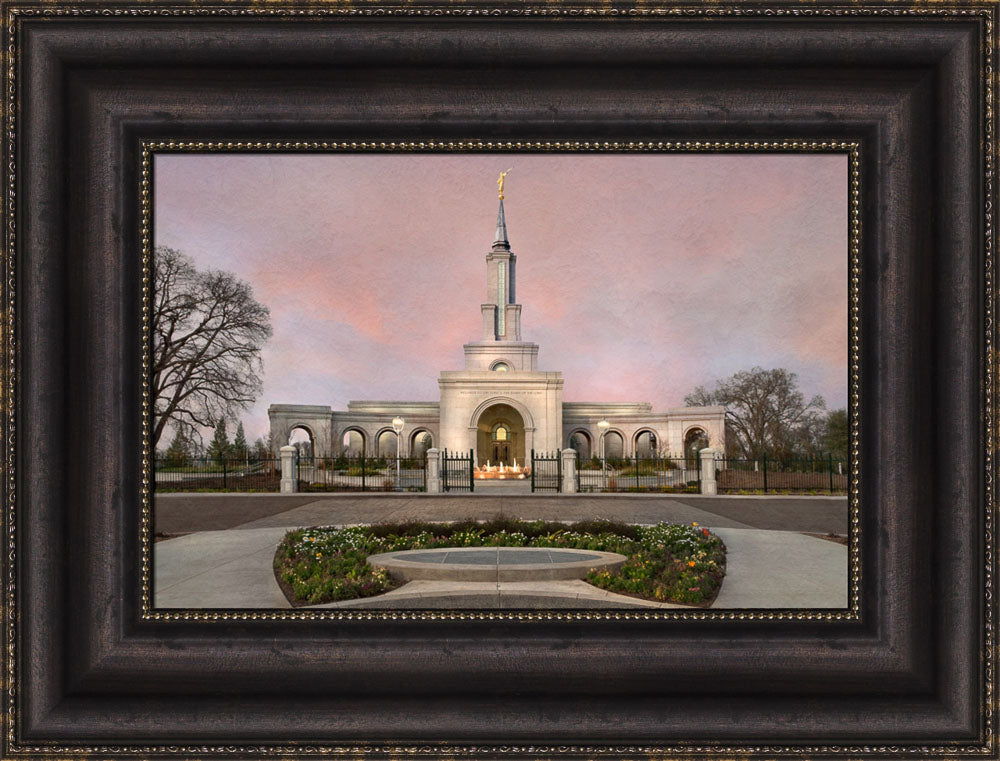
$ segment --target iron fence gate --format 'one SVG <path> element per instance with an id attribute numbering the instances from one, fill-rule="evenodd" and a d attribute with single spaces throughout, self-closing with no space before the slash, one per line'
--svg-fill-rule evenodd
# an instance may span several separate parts
<path id="1" fill-rule="evenodd" d="M 652 452 L 628 457 L 614 457 L 602 458 L 595 456 L 588 460 L 579 461 L 577 472 L 577 492 L 652 492 L 679 493 L 700 491 L 701 471 L 690 458 L 680 455 Z"/>
<path id="2" fill-rule="evenodd" d="M 426 458 L 422 456 L 414 457 L 374 456 L 352 453 L 345 453 L 334 457 L 297 457 L 295 467 L 298 483 L 298 491 L 331 492 L 384 491 L 406 491 L 413 492 L 426 490 Z"/>
<path id="3" fill-rule="evenodd" d="M 474 492 L 473 463 L 473 450 L 469 449 L 468 455 L 454 453 L 444 450 L 441 459 L 441 478 L 442 492 L 456 491 Z"/>
<path id="4" fill-rule="evenodd" d="M 155 491 L 160 492 L 178 492 L 211 491 L 230 492 L 263 491 L 278 492 L 281 478 L 281 462 L 279 458 L 247 455 L 242 457 L 203 458 L 159 458 L 154 461 Z"/>
<path id="5" fill-rule="evenodd" d="M 847 493 L 849 479 L 847 463 L 834 459 L 832 454 L 822 457 L 795 459 L 773 459 L 764 454 L 758 459 L 745 459 L 725 458 L 716 460 L 718 492 L 737 492 L 770 493 L 775 491 Z"/>
<path id="6" fill-rule="evenodd" d="M 532 448 L 531 453 L 531 491 L 561 491 L 561 477 L 562 473 L 560 452 L 537 454 Z"/>

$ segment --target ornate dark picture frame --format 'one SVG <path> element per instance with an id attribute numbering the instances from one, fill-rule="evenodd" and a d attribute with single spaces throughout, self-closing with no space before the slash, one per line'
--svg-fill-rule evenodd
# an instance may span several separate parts
<path id="1" fill-rule="evenodd" d="M 475 4 L 450 5 L 120 3 L 66 5 L 2 1 L 5 60 L 4 444 L 6 453 L 3 756 L 525 756 L 841 756 L 996 757 L 995 439 L 996 397 L 994 216 L 996 3 L 868 5 L 770 4 L 664 6 Z M 430 617 L 413 612 L 347 617 L 201 611 L 149 616 L 145 501 L 150 487 L 143 452 L 143 310 L 150 281 L 146 261 L 144 146 L 156 141 L 314 145 L 374 141 L 384 150 L 422 150 L 430 140 L 461 142 L 486 134 L 502 148 L 556 141 L 590 149 L 708 142 L 763 145 L 793 134 L 806 141 L 848 140 L 860 147 L 860 265 L 850 273 L 859 296 L 848 317 L 865 325 L 852 365 L 853 436 L 861 587 L 850 615 L 730 612 L 724 616 L 454 612 Z"/>

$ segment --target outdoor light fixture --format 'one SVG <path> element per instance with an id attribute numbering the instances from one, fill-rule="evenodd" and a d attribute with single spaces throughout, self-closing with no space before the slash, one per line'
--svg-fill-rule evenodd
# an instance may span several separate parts
<path id="1" fill-rule="evenodd" d="M 596 425 L 600 432 L 600 447 L 602 467 L 602 479 L 605 490 L 607 487 L 606 465 L 605 450 L 605 435 L 610 427 L 610 423 L 605 419 L 603 419 Z"/>
<path id="2" fill-rule="evenodd" d="M 400 456 L 401 432 L 404 426 L 404 421 L 401 417 L 397 416 L 392 421 L 392 427 L 396 434 L 397 438 L 396 465 L 396 490 L 401 490 L 400 473 Z"/>

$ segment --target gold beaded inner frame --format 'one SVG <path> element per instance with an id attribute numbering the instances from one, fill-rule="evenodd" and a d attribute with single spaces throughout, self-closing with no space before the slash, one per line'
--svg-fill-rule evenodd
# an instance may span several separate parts
<path id="1" fill-rule="evenodd" d="M 139 497 L 142 514 L 139 540 L 142 550 L 142 615 L 145 620 L 169 621 L 280 620 L 503 620 L 507 621 L 656 620 L 852 621 L 861 618 L 860 504 L 858 496 L 861 468 L 859 461 L 860 360 L 859 349 L 860 329 L 859 295 L 861 276 L 861 142 L 837 139 L 717 140 L 695 141 L 493 141 L 489 140 L 363 141 L 193 141 L 162 139 L 142 143 L 142 171 L 140 188 L 143 295 L 142 314 L 143 365 L 143 402 L 142 485 Z M 848 157 L 848 330 L 849 471 L 848 476 L 848 608 L 832 610 L 786 609 L 576 610 L 408 610 L 316 609 L 268 610 L 158 609 L 152 607 L 152 505 L 154 477 L 151 451 L 152 401 L 149 393 L 152 349 L 151 322 L 153 231 L 153 159 L 155 154 L 182 153 L 320 152 L 339 153 L 484 153 L 512 151 L 532 153 L 841 153 Z"/>

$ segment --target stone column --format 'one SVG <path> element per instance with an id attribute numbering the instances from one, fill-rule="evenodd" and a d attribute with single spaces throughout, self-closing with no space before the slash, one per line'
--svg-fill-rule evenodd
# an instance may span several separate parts
<path id="1" fill-rule="evenodd" d="M 281 470 L 280 493 L 294 493 L 297 491 L 296 456 L 296 447 L 289 445 L 280 448 L 281 466 Z"/>
<path id="2" fill-rule="evenodd" d="M 562 461 L 562 475 L 561 492 L 567 494 L 574 494 L 577 490 L 576 470 L 577 466 L 577 452 L 572 447 L 561 451 Z"/>
<path id="3" fill-rule="evenodd" d="M 426 454 L 427 458 L 426 489 L 427 493 L 441 493 L 440 456 L 440 450 L 436 448 L 429 448 Z"/>
<path id="4" fill-rule="evenodd" d="M 716 450 L 710 447 L 700 450 L 701 470 L 701 493 L 705 495 L 717 495 L 717 489 L 715 461 Z"/>

